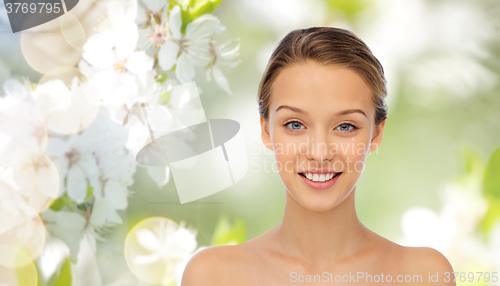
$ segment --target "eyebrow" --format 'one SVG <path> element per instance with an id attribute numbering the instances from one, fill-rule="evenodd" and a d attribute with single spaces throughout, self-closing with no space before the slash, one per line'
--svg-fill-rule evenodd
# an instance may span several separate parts
<path id="1" fill-rule="evenodd" d="M 338 116 L 340 116 L 349 114 L 354 113 L 358 113 L 362 114 L 366 117 L 368 118 L 366 114 L 363 110 L 359 109 L 348 109 L 346 110 L 340 111 L 335 114 Z M 295 112 L 303 114 L 308 114 L 305 111 L 298 108 L 286 105 L 280 105 L 276 110 L 276 112 L 281 109 L 288 109 Z"/>

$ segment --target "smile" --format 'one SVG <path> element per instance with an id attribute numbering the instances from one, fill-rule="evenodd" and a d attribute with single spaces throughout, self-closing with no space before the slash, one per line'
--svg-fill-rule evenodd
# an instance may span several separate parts
<path id="1" fill-rule="evenodd" d="M 299 174 L 305 183 L 312 188 L 320 190 L 327 189 L 333 186 L 338 179 L 342 173 L 343 172 L 334 173 L 336 172 L 328 173 L 312 173 L 306 172 L 304 173 L 299 173 Z"/>

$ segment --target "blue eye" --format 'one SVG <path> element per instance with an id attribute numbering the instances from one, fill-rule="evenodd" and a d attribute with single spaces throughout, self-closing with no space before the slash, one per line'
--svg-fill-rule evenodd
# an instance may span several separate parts
<path id="1" fill-rule="evenodd" d="M 300 127 L 303 126 L 300 122 L 296 121 L 293 121 L 288 123 L 284 126 L 286 126 L 294 130 L 298 130 L 302 128 Z"/>
<path id="2" fill-rule="evenodd" d="M 352 131 L 353 129 L 357 129 L 359 128 L 351 124 L 347 123 L 344 123 L 340 125 L 335 129 L 337 129 L 344 132 Z"/>

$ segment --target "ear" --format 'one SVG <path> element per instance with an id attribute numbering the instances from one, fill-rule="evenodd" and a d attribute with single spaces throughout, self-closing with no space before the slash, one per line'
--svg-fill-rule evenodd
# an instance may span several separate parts
<path id="1" fill-rule="evenodd" d="M 374 133 L 370 143 L 369 153 L 373 152 L 373 151 L 377 150 L 380 145 L 382 141 L 383 136 L 383 132 L 385 125 L 386 121 L 384 118 L 384 120 L 377 125 L 376 125 Z"/>
<path id="2" fill-rule="evenodd" d="M 263 142 L 266 147 L 272 151 L 273 150 L 270 136 L 269 127 L 267 120 L 264 120 L 262 116 L 260 116 L 261 133 L 261 137 Z"/>

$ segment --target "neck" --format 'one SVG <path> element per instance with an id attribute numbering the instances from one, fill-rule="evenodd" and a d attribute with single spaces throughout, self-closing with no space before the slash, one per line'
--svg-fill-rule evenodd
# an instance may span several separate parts
<path id="1" fill-rule="evenodd" d="M 355 187 L 345 200 L 331 210 L 320 212 L 311 211 L 305 208 L 286 192 L 286 200 L 284 216 L 282 222 L 275 227 L 275 238 L 280 247 L 285 254 L 306 262 L 310 267 L 321 267 L 345 260 L 352 256 L 363 248 L 368 240 L 369 231 L 359 220 L 356 213 L 354 199 Z"/>

